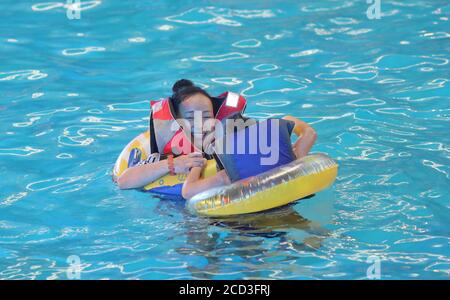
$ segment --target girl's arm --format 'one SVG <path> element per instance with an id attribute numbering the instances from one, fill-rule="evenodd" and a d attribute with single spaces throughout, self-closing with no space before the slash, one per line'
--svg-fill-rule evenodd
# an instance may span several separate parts
<path id="1" fill-rule="evenodd" d="M 139 188 L 144 186 L 147 184 L 152 182 L 158 178 L 164 176 L 169 172 L 168 163 L 166 159 L 152 163 L 137 166 L 126 169 L 120 176 L 117 180 L 118 187 L 121 189 L 126 189 Z"/>
<path id="2" fill-rule="evenodd" d="M 125 189 L 140 188 L 169 173 L 168 162 L 166 158 L 164 160 L 152 163 L 132 167 L 125 170 L 116 181 L 120 189 Z M 200 167 L 204 166 L 206 162 L 201 153 L 195 153 L 197 152 L 184 155 L 174 158 L 174 163 L 175 173 L 187 173 L 191 167 L 199 166 Z"/>
<path id="3" fill-rule="evenodd" d="M 182 194 L 183 198 L 188 199 L 199 193 L 200 193 L 214 187 L 224 186 L 222 185 L 230 184 L 231 182 L 224 169 L 220 171 L 215 175 L 207 178 L 201 179 L 200 178 L 203 168 L 204 167 L 195 167 L 192 168 L 185 181 L 182 188 Z"/>
<path id="4" fill-rule="evenodd" d="M 305 122 L 298 119 L 292 116 L 284 116 L 283 119 L 295 122 L 294 133 L 299 137 L 293 146 L 294 152 L 297 158 L 301 158 L 307 155 L 314 144 L 317 138 L 317 134 L 315 130 L 311 126 Z"/>

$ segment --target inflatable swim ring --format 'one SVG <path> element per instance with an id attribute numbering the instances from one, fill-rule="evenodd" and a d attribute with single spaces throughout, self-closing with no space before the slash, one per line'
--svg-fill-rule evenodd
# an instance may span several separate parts
<path id="1" fill-rule="evenodd" d="M 187 201 L 186 206 L 189 211 L 196 214 L 215 217 L 226 216 L 259 212 L 286 205 L 300 199 L 320 191 L 330 186 L 334 181 L 337 175 L 338 165 L 330 158 L 323 154 L 312 154 L 287 164 L 252 177 L 237 181 L 227 186 L 211 189 L 202 193 L 198 194 Z"/>
<path id="2" fill-rule="evenodd" d="M 187 200 L 186 206 L 189 211 L 196 214 L 207 216 L 226 216 L 259 212 L 285 205 L 320 191 L 332 185 L 337 175 L 338 165 L 330 158 L 323 154 L 313 154 L 261 174 L 235 182 L 228 186 L 212 189 L 199 194 Z M 150 133 L 147 131 L 134 138 L 122 151 L 117 159 L 113 169 L 113 177 L 117 178 L 128 168 L 134 166 L 137 162 L 147 159 L 150 154 Z M 161 194 L 181 196 L 181 188 L 187 174 L 179 174 L 175 175 L 166 175 L 143 187 L 144 191 Z M 214 175 L 217 171 L 215 160 L 209 160 L 202 176 L 207 177 Z"/>

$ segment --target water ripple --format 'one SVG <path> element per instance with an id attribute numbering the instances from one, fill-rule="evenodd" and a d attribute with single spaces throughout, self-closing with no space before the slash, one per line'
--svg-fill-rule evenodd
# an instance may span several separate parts
<path id="1" fill-rule="evenodd" d="M 29 80 L 37 80 L 45 78 L 49 75 L 39 70 L 17 70 L 19 71 L 1 72 L 0 73 L 0 81 L 22 80 L 24 79 Z"/>
<path id="2" fill-rule="evenodd" d="M 191 25 L 202 24 L 215 24 L 235 27 L 242 26 L 241 22 L 234 20 L 234 18 L 254 19 L 255 18 L 271 18 L 276 15 L 270 10 L 243 10 L 219 8 L 211 6 L 209 7 L 193 8 L 179 14 L 166 17 L 167 22 L 168 21 Z"/>
<path id="3" fill-rule="evenodd" d="M 257 78 L 249 81 L 249 86 L 240 92 L 245 96 L 250 97 L 260 96 L 264 94 L 277 92 L 282 93 L 293 91 L 301 90 L 307 88 L 309 83 L 311 83 L 310 79 L 288 75 L 279 75 L 277 76 L 272 76 Z M 270 87 L 268 90 L 267 85 L 268 87 L 270 82 Z"/>
<path id="4" fill-rule="evenodd" d="M 69 9 L 75 11 L 82 11 L 90 9 L 95 7 L 101 4 L 103 2 L 99 0 L 95 1 L 81 1 L 77 2 L 75 1 L 72 3 L 55 2 L 51 2 L 39 3 L 32 5 L 32 10 L 38 12 L 51 10 L 57 8 L 63 8 L 69 10 Z"/>
<path id="5" fill-rule="evenodd" d="M 242 53 L 236 52 L 233 52 L 224 54 L 216 55 L 210 55 L 196 56 L 192 58 L 193 60 L 201 62 L 221 62 L 231 60 L 240 59 L 244 59 L 249 57 L 249 55 Z"/>
<path id="6" fill-rule="evenodd" d="M 91 46 L 91 47 L 80 48 L 76 48 L 64 49 L 62 52 L 63 55 L 68 56 L 75 56 L 87 54 L 91 52 L 99 52 L 106 51 L 106 48 L 102 47 Z"/>
<path id="7" fill-rule="evenodd" d="M 39 149 L 28 146 L 23 146 L 25 147 L 15 148 L 0 148 L 0 156 L 20 156 L 24 157 L 36 154 L 44 151 L 44 149 Z"/>
<path id="8" fill-rule="evenodd" d="M 260 46 L 262 42 L 256 39 L 245 39 L 247 40 L 243 40 L 233 43 L 232 46 L 238 48 L 256 48 Z"/>

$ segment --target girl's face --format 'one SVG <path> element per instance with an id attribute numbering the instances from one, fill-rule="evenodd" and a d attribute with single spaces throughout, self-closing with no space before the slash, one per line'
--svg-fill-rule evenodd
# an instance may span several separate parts
<path id="1" fill-rule="evenodd" d="M 213 107 L 210 99 L 202 94 L 198 93 L 198 94 L 193 95 L 183 101 L 180 105 L 179 110 L 180 116 L 184 121 L 189 123 L 190 127 L 191 134 L 194 136 L 201 137 L 203 141 L 204 136 L 214 130 L 214 128 L 207 128 L 206 132 L 203 128 L 197 125 L 203 126 L 208 119 L 214 119 Z"/>

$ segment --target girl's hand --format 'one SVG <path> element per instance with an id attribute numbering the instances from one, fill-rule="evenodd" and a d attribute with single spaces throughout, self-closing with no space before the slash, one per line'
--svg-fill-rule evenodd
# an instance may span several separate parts
<path id="1" fill-rule="evenodd" d="M 194 153 L 190 153 L 187 155 L 183 155 L 179 156 L 174 159 L 174 163 L 175 173 L 188 173 L 192 167 L 204 167 L 206 163 L 207 159 L 203 158 L 202 153 L 198 152 L 192 152 Z"/>

